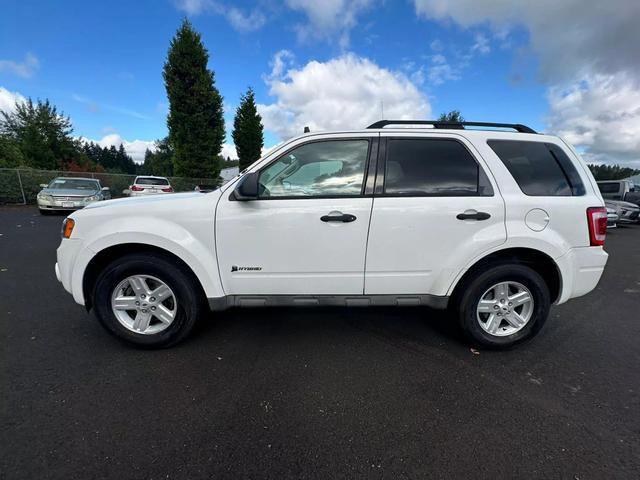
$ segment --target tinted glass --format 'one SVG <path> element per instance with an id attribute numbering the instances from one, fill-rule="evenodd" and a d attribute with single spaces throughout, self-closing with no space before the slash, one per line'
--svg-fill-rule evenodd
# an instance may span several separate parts
<path id="1" fill-rule="evenodd" d="M 601 193 L 618 193 L 620 189 L 618 183 L 598 183 L 598 186 Z"/>
<path id="2" fill-rule="evenodd" d="M 562 149 L 556 145 L 548 143 L 549 144 L 545 144 L 549 149 L 551 153 L 562 169 L 568 181 L 574 196 L 580 196 L 585 194 L 585 189 L 581 179 L 578 173 L 570 159 Z"/>
<path id="3" fill-rule="evenodd" d="M 464 146 L 455 140 L 426 139 L 390 139 L 387 143 L 387 156 L 385 172 L 385 194 L 400 195 L 461 196 L 492 195 L 491 186 L 484 172 L 480 172 L 478 164 Z"/>
<path id="4" fill-rule="evenodd" d="M 261 197 L 305 197 L 326 196 L 361 195 L 366 166 L 369 142 L 365 140 L 345 140 L 343 141 L 327 141 L 305 144 L 293 150 L 277 160 L 262 171 L 259 178 Z"/>
<path id="5" fill-rule="evenodd" d="M 167 179 L 160 178 L 146 177 L 137 177 L 135 181 L 136 186 L 137 185 L 169 185 L 169 183 Z"/>
<path id="6" fill-rule="evenodd" d="M 555 145 L 538 142 L 503 140 L 491 140 L 487 143 L 503 162 L 514 178 L 525 195 L 536 196 L 560 196 L 583 195 L 585 191 L 581 180 L 571 161 L 561 149 Z"/>
<path id="7" fill-rule="evenodd" d="M 99 190 L 100 188 L 99 182 L 95 180 L 75 179 L 55 179 L 49 184 L 48 189 L 67 189 L 90 190 Z"/>

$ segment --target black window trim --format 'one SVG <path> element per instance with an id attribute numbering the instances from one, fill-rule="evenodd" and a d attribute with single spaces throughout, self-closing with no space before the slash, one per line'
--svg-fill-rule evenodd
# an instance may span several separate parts
<path id="1" fill-rule="evenodd" d="M 563 147 L 555 143 L 548 141 L 524 140 L 516 139 L 490 138 L 485 140 L 487 145 L 504 166 L 523 195 L 530 197 L 552 198 L 557 197 L 581 197 L 587 194 L 585 185 L 585 181 L 576 167 L 571 160 L 571 156 L 567 155 Z M 492 141 L 524 143 L 539 143 L 545 146 L 556 163 L 562 173 L 571 193 L 567 195 L 534 195 L 526 193 L 505 162 L 491 146 L 489 142 Z M 578 177 L 582 183 L 583 193 L 579 195 L 574 193 L 574 187 L 564 167 L 555 154 L 549 147 L 549 145 L 553 145 L 562 150 L 569 159 Z"/>
<path id="2" fill-rule="evenodd" d="M 373 168 L 371 168 L 372 163 L 377 159 L 377 155 L 379 136 L 355 136 L 351 137 L 321 138 L 299 143 L 290 147 L 267 164 L 255 171 L 259 175 L 267 168 L 296 149 L 310 144 L 327 142 L 344 141 L 364 140 L 368 142 L 367 157 L 365 163 L 365 169 L 362 187 L 359 194 L 349 195 L 328 195 L 296 196 L 258 197 L 252 201 L 300 200 L 315 199 L 348 199 L 372 197 L 372 193 L 366 193 L 370 182 L 369 177 L 374 175 L 375 163 Z M 236 201 L 232 191 L 228 199 L 232 201 Z"/>
<path id="3" fill-rule="evenodd" d="M 380 149 L 375 190 L 375 197 L 382 197 L 390 198 L 399 197 L 430 197 L 453 198 L 482 197 L 490 198 L 495 196 L 495 191 L 497 187 L 493 185 L 490 175 L 480 162 L 476 156 L 463 141 L 457 138 L 441 136 L 404 136 L 386 135 L 380 138 Z M 426 193 L 422 194 L 410 193 L 400 193 L 390 194 L 385 192 L 385 179 L 386 163 L 388 155 L 387 140 L 398 140 L 451 141 L 460 144 L 469 154 L 478 167 L 478 189 L 479 191 L 480 172 L 483 172 L 488 181 L 491 188 L 491 194 L 481 195 L 478 193 L 466 195 L 452 194 L 434 194 Z"/>

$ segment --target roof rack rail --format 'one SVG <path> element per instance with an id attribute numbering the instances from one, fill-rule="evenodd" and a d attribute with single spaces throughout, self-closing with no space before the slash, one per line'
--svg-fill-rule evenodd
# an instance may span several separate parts
<path id="1" fill-rule="evenodd" d="M 367 129 L 381 129 L 389 125 L 431 125 L 437 129 L 464 129 L 468 126 L 475 127 L 508 128 L 513 129 L 521 133 L 529 133 L 536 134 L 537 132 L 526 125 L 518 124 L 501 123 L 479 122 L 452 122 L 442 121 L 420 120 L 380 120 L 368 126 Z"/>

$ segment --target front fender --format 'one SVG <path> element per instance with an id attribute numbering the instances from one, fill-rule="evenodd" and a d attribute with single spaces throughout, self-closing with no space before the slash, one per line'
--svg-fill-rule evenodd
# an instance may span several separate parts
<path id="1" fill-rule="evenodd" d="M 200 282 L 208 298 L 218 297 L 224 295 L 218 271 L 214 243 L 213 220 L 198 224 L 197 227 L 193 224 L 188 228 L 173 221 L 156 217 L 134 216 L 110 220 L 88 229 L 88 236 L 83 239 L 83 248 L 75 261 L 72 277 L 72 292 L 76 301 L 84 305 L 83 284 L 85 272 L 92 259 L 103 250 L 114 246 L 126 244 L 143 244 L 162 249 L 180 258 L 193 272 Z"/>

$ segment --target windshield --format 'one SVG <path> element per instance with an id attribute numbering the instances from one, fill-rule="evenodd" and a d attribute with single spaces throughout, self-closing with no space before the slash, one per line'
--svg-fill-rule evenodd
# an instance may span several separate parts
<path id="1" fill-rule="evenodd" d="M 135 184 L 140 185 L 169 185 L 169 184 L 168 180 L 163 178 L 141 177 L 137 177 L 135 181 Z"/>
<path id="2" fill-rule="evenodd" d="M 87 190 L 91 190 L 91 191 L 100 189 L 98 181 L 94 180 L 78 179 L 54 179 L 48 186 L 49 189 L 66 189 Z"/>

